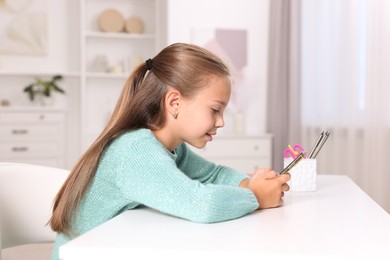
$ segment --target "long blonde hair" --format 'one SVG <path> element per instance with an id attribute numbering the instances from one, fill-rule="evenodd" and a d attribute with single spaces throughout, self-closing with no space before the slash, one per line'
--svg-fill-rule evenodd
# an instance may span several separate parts
<path id="1" fill-rule="evenodd" d="M 175 88 L 185 97 L 191 97 L 204 87 L 207 76 L 215 75 L 229 77 L 229 70 L 220 59 L 209 51 L 192 44 L 176 43 L 165 48 L 152 59 L 138 67 L 130 76 L 125 84 L 109 122 L 98 138 L 82 156 L 71 171 L 67 179 L 59 191 L 54 201 L 52 218 L 48 222 L 54 231 L 69 235 L 72 233 L 71 226 L 72 217 L 95 174 L 101 154 L 107 145 L 117 137 L 127 131 L 136 129 L 145 128 L 155 130 L 165 125 L 164 97 L 169 86 Z"/>

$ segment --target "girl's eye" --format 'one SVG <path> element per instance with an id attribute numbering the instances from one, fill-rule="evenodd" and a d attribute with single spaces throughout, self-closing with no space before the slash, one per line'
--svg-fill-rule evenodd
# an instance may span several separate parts
<path id="1" fill-rule="evenodd" d="M 212 108 L 214 109 L 211 110 L 215 113 L 219 113 L 219 109 Z"/>

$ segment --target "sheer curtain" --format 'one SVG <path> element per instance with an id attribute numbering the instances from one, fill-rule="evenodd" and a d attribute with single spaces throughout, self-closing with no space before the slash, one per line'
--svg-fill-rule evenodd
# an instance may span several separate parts
<path id="1" fill-rule="evenodd" d="M 306 148 L 311 147 L 321 130 L 331 130 L 331 135 L 318 157 L 318 174 L 344 174 L 349 176 L 364 190 L 383 207 L 390 213 L 390 172 L 388 160 L 390 143 L 390 7 L 390 1 L 384 0 L 301 0 L 301 119 L 301 133 L 302 143 Z"/>
<path id="2" fill-rule="evenodd" d="M 289 140 L 299 143 L 300 139 L 300 82 L 299 67 L 300 53 L 300 0 L 272 0 L 270 3 L 270 15 L 268 63 L 268 81 L 267 104 L 267 132 L 273 133 L 273 153 L 272 158 L 273 164 L 273 168 L 278 171 L 282 170 L 283 166 L 283 151 L 289 143 Z"/>

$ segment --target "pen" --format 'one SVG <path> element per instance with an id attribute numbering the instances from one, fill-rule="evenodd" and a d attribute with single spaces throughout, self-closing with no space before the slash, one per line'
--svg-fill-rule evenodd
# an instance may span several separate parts
<path id="1" fill-rule="evenodd" d="M 328 132 L 327 130 L 318 148 L 315 153 L 314 153 L 312 158 L 315 159 L 318 154 L 322 148 L 324 144 L 327 140 L 330 134 L 329 130 Z"/>
<path id="2" fill-rule="evenodd" d="M 313 157 L 313 155 L 317 149 L 321 142 L 325 134 L 324 131 L 322 131 L 315 144 L 310 152 L 308 156 L 309 159 L 312 159 Z"/>

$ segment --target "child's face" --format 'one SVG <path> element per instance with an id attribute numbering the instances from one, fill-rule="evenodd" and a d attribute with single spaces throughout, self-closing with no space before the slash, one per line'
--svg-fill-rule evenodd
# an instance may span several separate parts
<path id="1" fill-rule="evenodd" d="M 217 134 L 217 129 L 224 126 L 224 121 L 223 114 L 230 98 L 231 90 L 229 78 L 213 76 L 209 80 L 206 87 L 195 96 L 189 99 L 185 99 L 181 101 L 180 106 L 179 113 L 177 121 L 179 130 L 178 134 L 181 135 L 181 139 L 195 147 L 200 148 L 204 147 L 208 141 L 212 141 L 213 135 Z"/>

